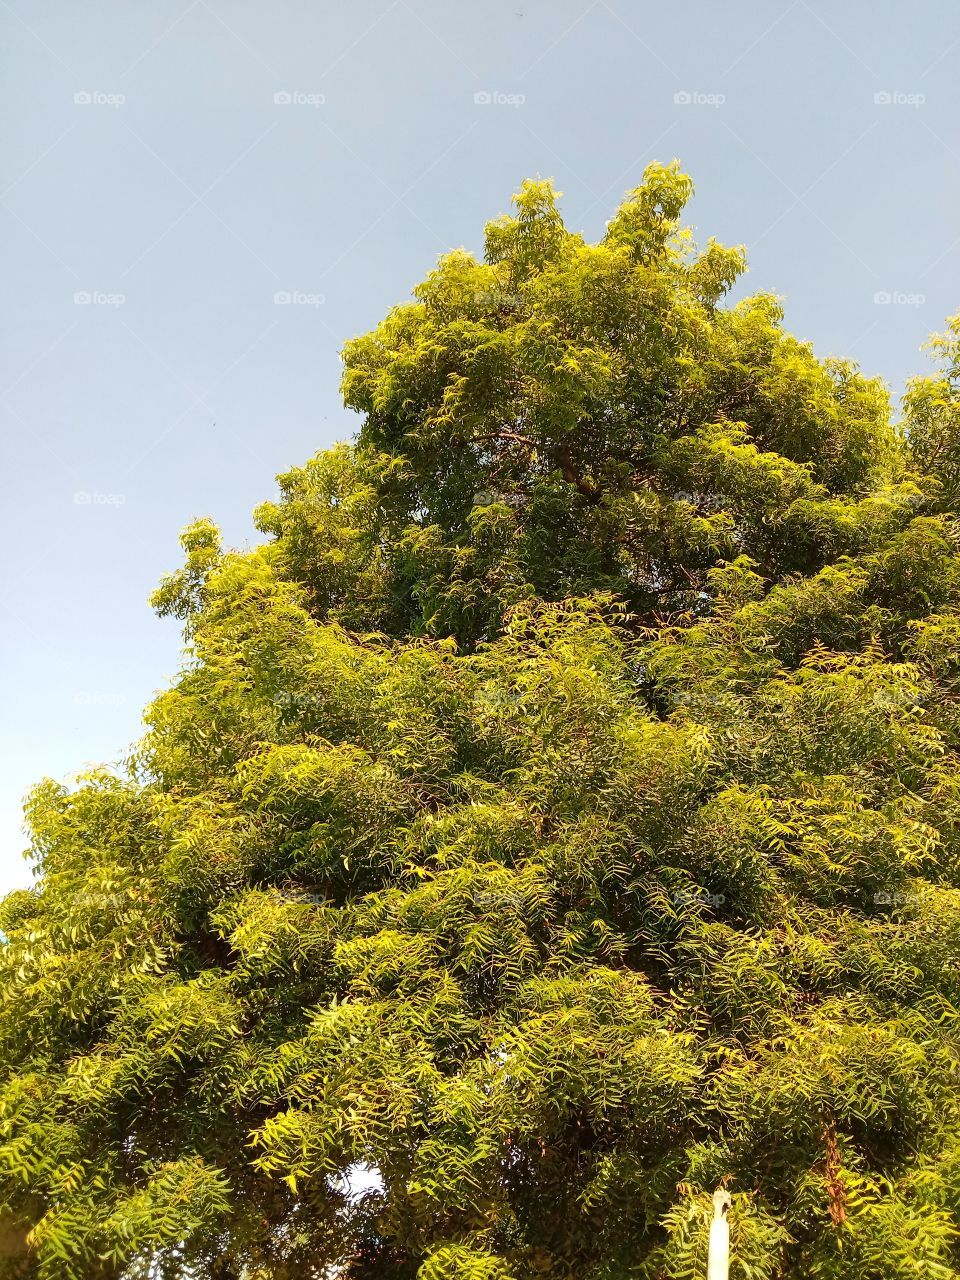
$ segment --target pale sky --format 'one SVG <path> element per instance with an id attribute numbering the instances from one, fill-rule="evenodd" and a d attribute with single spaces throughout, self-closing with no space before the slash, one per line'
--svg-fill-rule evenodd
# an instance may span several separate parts
<path id="1" fill-rule="evenodd" d="M 826 354 L 852 355 L 896 388 L 926 365 L 918 347 L 960 303 L 960 6 L 947 0 L 794 0 L 653 4 L 630 0 L 358 0 L 327 2 L 0 0 L 4 66 L 0 142 L 5 293 L 0 383 L 6 479 L 0 890 L 28 883 L 19 801 L 33 781 L 120 759 L 139 732 L 142 705 L 177 672 L 179 628 L 152 616 L 145 600 L 163 572 L 179 565 L 178 530 L 196 515 L 211 515 L 235 546 L 255 537 L 249 512 L 274 491 L 273 475 L 355 430 L 355 419 L 340 407 L 338 350 L 345 339 L 370 328 L 453 246 L 480 251 L 484 221 L 503 211 L 525 175 L 555 178 L 568 224 L 594 238 L 649 161 L 679 158 L 698 186 L 691 216 L 699 236 L 746 244 L 751 270 L 741 290 L 773 289 L 785 296 L 788 326 Z"/>

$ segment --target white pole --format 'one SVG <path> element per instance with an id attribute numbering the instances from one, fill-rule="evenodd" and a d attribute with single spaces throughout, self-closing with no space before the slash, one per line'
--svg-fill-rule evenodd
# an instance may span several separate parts
<path id="1" fill-rule="evenodd" d="M 725 1190 L 719 1189 L 713 1194 L 714 1215 L 710 1228 L 707 1280 L 729 1280 L 729 1227 L 728 1212 L 731 1206 L 731 1197 Z"/>

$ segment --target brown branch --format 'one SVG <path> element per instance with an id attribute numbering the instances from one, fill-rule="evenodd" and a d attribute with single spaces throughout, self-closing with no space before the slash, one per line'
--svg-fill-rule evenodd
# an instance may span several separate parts
<path id="1" fill-rule="evenodd" d="M 532 441 L 527 437 L 508 431 L 494 431 L 474 438 L 474 442 L 486 442 L 494 440 L 504 440 L 520 444 L 532 450 L 537 448 L 536 442 Z"/>
<path id="2" fill-rule="evenodd" d="M 601 488 L 593 482 L 578 474 L 573 466 L 568 445 L 561 445 L 556 448 L 555 453 L 561 472 L 565 481 L 575 486 L 580 493 L 592 503 L 598 502 L 602 493 Z"/>
<path id="3" fill-rule="evenodd" d="M 841 1177 L 841 1157 L 834 1123 L 832 1119 L 825 1127 L 824 1132 L 827 1153 L 825 1164 L 825 1175 L 829 1197 L 828 1213 L 835 1227 L 839 1227 L 847 1221 L 846 1204 L 846 1189 Z"/>
<path id="4" fill-rule="evenodd" d="M 577 473 L 573 465 L 568 445 L 559 445 L 554 448 L 554 456 L 564 480 L 575 487 L 590 503 L 597 503 L 602 495 L 602 488 L 594 482 Z M 537 443 L 520 434 L 504 430 L 498 430 L 474 437 L 474 443 L 494 441 L 505 441 L 521 445 L 534 452 L 538 447 Z"/>

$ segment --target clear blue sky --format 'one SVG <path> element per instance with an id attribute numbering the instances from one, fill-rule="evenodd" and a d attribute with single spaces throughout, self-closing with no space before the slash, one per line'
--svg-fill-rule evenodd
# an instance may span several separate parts
<path id="1" fill-rule="evenodd" d="M 563 192 L 567 223 L 594 238 L 649 160 L 679 158 L 698 186 L 691 215 L 699 235 L 747 245 L 751 270 L 745 286 L 784 294 L 789 325 L 824 353 L 850 354 L 897 389 L 925 364 L 918 346 L 960 302 L 960 6 L 949 0 L 775 0 L 657 5 L 627 0 L 353 0 L 349 3 L 233 0 L 0 0 L 5 67 L 0 135 L 4 276 L 0 387 L 5 446 L 2 740 L 0 890 L 27 882 L 19 802 L 31 782 L 119 758 L 140 732 L 140 708 L 178 669 L 178 627 L 153 618 L 145 599 L 163 572 L 178 565 L 177 531 L 195 515 L 211 514 L 234 545 L 254 537 L 249 511 L 274 491 L 273 475 L 355 429 L 338 396 L 340 343 L 373 326 L 450 247 L 481 248 L 483 221 L 503 211 L 524 175 L 552 176 Z"/>

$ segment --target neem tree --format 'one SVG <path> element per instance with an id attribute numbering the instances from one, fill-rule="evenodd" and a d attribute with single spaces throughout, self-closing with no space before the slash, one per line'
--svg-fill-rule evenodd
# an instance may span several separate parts
<path id="1" fill-rule="evenodd" d="M 267 542 L 250 553 L 223 551 L 207 520 L 185 531 L 186 565 L 159 587 L 158 609 L 184 617 L 190 656 L 176 685 L 157 699 L 128 773 L 39 786 L 28 800 L 38 887 L 3 904 L 0 1155 L 8 1275 L 106 1277 L 669 1280 L 703 1276 L 712 1190 L 729 1188 L 735 1280 L 939 1278 L 958 1275 L 960 976 L 960 568 L 954 515 L 960 492 L 960 319 L 936 342 L 943 372 L 912 384 L 898 432 L 882 385 L 785 334 L 772 296 L 720 306 L 744 259 L 712 242 L 698 254 L 678 222 L 691 182 L 674 167 L 651 166 L 594 246 L 564 229 L 549 183 L 525 183 L 510 216 L 488 226 L 485 261 L 453 252 L 379 328 L 345 348 L 344 397 L 364 418 L 358 438 L 281 477 L 282 498 L 257 512 Z"/>

